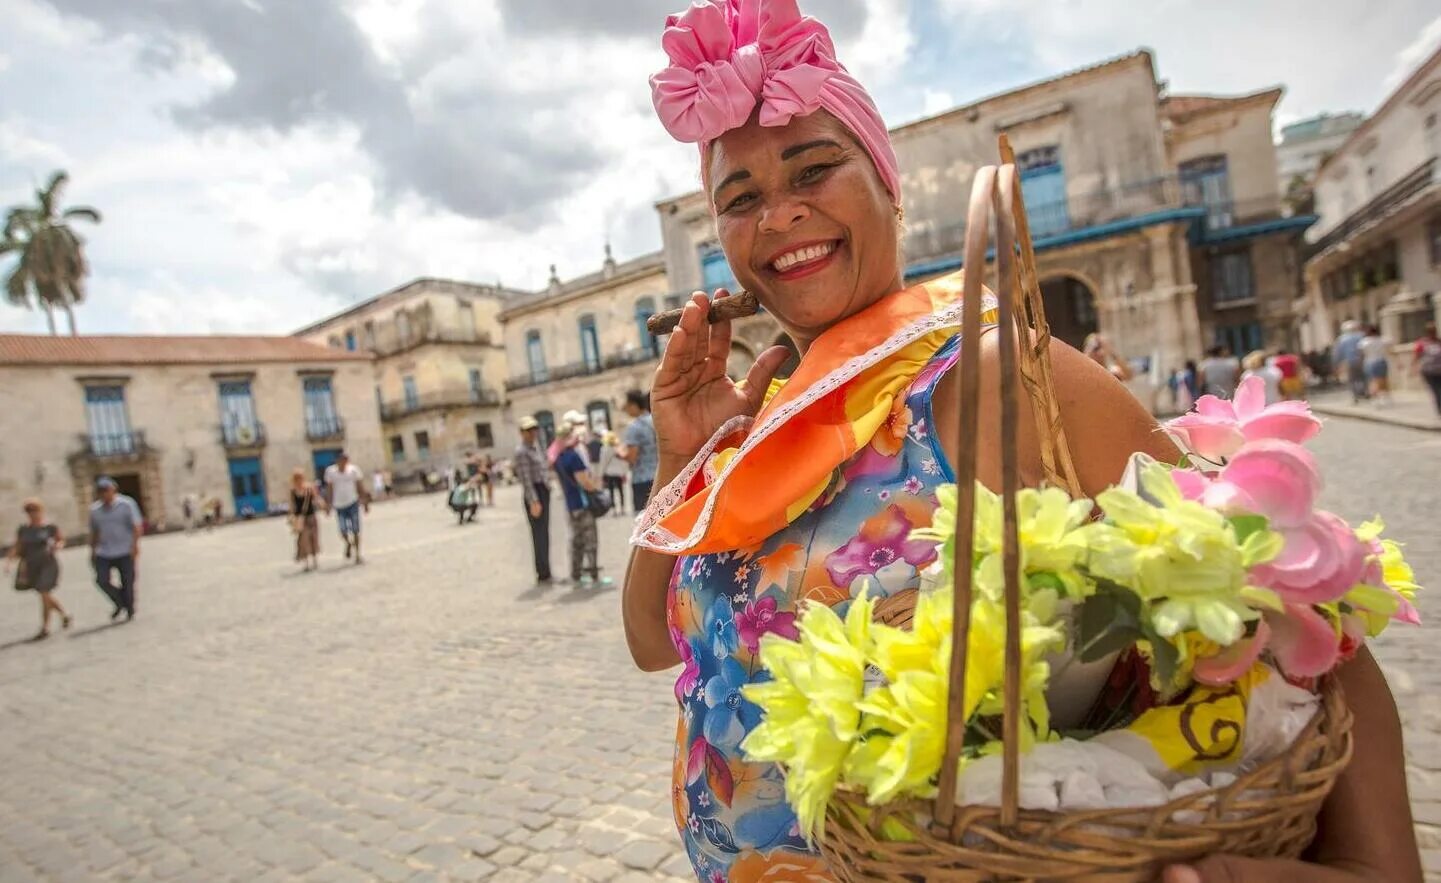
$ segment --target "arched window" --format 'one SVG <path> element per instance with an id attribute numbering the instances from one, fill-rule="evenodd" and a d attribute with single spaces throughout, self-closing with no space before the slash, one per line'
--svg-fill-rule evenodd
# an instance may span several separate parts
<path id="1" fill-rule="evenodd" d="M 526 333 L 526 354 L 528 365 L 532 379 L 537 382 L 543 382 L 547 376 L 546 361 L 540 331 L 533 329 Z"/>
<path id="2" fill-rule="evenodd" d="M 646 325 L 647 320 L 657 312 L 655 298 L 651 296 L 646 296 L 637 300 L 635 307 L 635 318 L 639 343 L 639 347 L 648 351 L 654 356 L 659 354 L 659 346 L 656 337 L 650 333 Z"/>

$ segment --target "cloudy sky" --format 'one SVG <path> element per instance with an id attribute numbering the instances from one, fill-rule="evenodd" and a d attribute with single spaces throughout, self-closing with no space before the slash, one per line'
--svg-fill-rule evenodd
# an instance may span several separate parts
<path id="1" fill-rule="evenodd" d="M 552 262 L 564 277 L 596 269 L 608 238 L 621 260 L 660 245 L 653 202 L 697 185 L 693 148 L 670 142 L 651 115 L 646 77 L 663 63 L 657 37 L 663 18 L 685 0 L 0 0 L 0 207 L 26 199 L 53 168 L 71 171 L 70 201 L 100 207 L 105 223 L 86 232 L 94 273 L 80 328 L 90 332 L 284 332 L 421 274 L 527 287 L 543 286 Z M 1362 0 L 804 0 L 801 7 L 830 23 L 846 63 L 871 87 L 893 125 L 1145 45 L 1156 51 L 1160 74 L 1176 92 L 1247 92 L 1281 82 L 1288 88 L 1277 124 L 1327 110 L 1371 110 L 1441 39 L 1434 0 L 1387 0 L 1384 16 Z M 0 331 L 44 331 L 41 315 L 0 304 Z"/>

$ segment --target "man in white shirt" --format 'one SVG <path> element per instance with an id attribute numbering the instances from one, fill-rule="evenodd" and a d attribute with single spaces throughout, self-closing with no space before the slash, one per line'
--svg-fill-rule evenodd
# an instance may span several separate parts
<path id="1" fill-rule="evenodd" d="M 367 514 L 369 509 L 369 496 L 365 489 L 364 475 L 360 468 L 351 462 L 346 452 L 342 451 L 336 462 L 326 468 L 324 472 L 324 494 L 328 503 L 335 511 L 340 532 L 346 543 L 345 558 L 350 559 L 353 554 L 356 565 L 362 563 L 360 547 L 360 518 L 362 506 Z"/>

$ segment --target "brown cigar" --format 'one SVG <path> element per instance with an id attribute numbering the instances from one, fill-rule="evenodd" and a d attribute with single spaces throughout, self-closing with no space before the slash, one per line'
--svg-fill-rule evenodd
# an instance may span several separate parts
<path id="1" fill-rule="evenodd" d="M 713 300 L 707 315 L 708 324 L 755 315 L 759 310 L 759 304 L 755 295 L 747 291 L 741 291 L 727 297 Z M 658 313 L 649 317 L 646 324 L 649 332 L 654 335 L 663 335 L 672 332 L 679 323 L 684 308 Z"/>

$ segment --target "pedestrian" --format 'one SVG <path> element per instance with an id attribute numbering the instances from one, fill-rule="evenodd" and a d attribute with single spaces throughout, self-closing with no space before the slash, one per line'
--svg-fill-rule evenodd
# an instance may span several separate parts
<path id="1" fill-rule="evenodd" d="M 598 535 L 596 512 L 592 510 L 591 498 L 602 493 L 600 484 L 591 472 L 582 451 L 584 430 L 580 424 L 570 424 L 564 428 L 559 436 L 561 448 L 554 465 L 563 493 L 570 522 L 570 579 L 581 588 L 588 589 L 613 585 L 613 579 L 600 577 L 598 561 Z"/>
<path id="2" fill-rule="evenodd" d="M 115 620 L 124 612 L 127 622 L 134 617 L 139 544 L 143 531 L 143 520 L 138 506 L 133 499 L 119 492 L 117 483 L 108 476 L 102 476 L 96 483 L 99 500 L 92 505 L 89 516 L 89 543 L 97 586 L 114 606 L 110 619 Z M 120 581 L 119 587 L 112 584 L 112 573 L 117 574 Z"/>
<path id="3" fill-rule="evenodd" d="M 608 431 L 604 424 L 588 428 L 591 430 L 586 433 L 583 442 L 588 457 L 588 461 L 591 466 L 598 466 L 604 449 L 603 436 L 604 432 Z"/>
<path id="4" fill-rule="evenodd" d="M 384 478 L 384 486 L 385 496 L 388 500 L 393 494 L 393 474 L 390 470 L 386 470 L 383 472 Z"/>
<path id="5" fill-rule="evenodd" d="M 304 573 L 318 569 L 319 533 L 317 511 L 326 504 L 311 481 L 307 480 L 305 471 L 300 467 L 292 471 L 290 518 L 292 531 L 296 538 L 295 561 L 302 563 Z"/>
<path id="6" fill-rule="evenodd" d="M 451 509 L 457 514 L 458 524 L 462 525 L 469 521 L 473 522 L 478 509 L 479 494 L 476 479 L 466 479 L 456 483 L 449 495 L 448 502 Z"/>
<path id="7" fill-rule="evenodd" d="M 1243 367 L 1242 380 L 1255 376 L 1263 381 L 1265 393 L 1265 404 L 1270 405 L 1281 400 L 1281 372 L 1276 368 L 1268 363 L 1264 351 L 1257 350 L 1248 354 L 1242 362 Z"/>
<path id="8" fill-rule="evenodd" d="M 1413 350 L 1413 367 L 1430 389 L 1434 398 L 1438 414 L 1441 414 L 1441 338 L 1438 338 L 1437 324 L 1433 322 L 1426 324 L 1421 338 L 1416 341 Z"/>
<path id="9" fill-rule="evenodd" d="M 1129 362 L 1116 353 L 1105 336 L 1099 333 L 1092 333 L 1087 336 L 1083 343 L 1083 352 L 1102 367 L 1123 383 L 1132 380 L 1134 372 Z"/>
<path id="10" fill-rule="evenodd" d="M 494 507 L 494 464 L 489 454 L 480 456 L 476 462 L 476 473 L 473 477 L 480 495 L 480 501 L 488 507 Z"/>
<path id="11" fill-rule="evenodd" d="M 1242 368 L 1239 362 L 1226 347 L 1218 345 L 1207 351 L 1207 356 L 1201 363 L 1198 370 L 1202 392 L 1226 399 L 1233 398 Z"/>
<path id="12" fill-rule="evenodd" d="M 607 431 L 604 436 L 599 467 L 605 491 L 610 497 L 614 514 L 619 515 L 624 514 L 625 483 L 629 470 L 629 465 L 619 452 L 619 439 L 613 431 Z"/>
<path id="13" fill-rule="evenodd" d="M 622 443 L 619 453 L 630 466 L 633 512 L 639 514 L 647 505 L 652 491 L 658 464 L 657 437 L 650 409 L 650 396 L 639 389 L 632 389 L 625 394 L 624 412 L 632 419 L 625 428 L 621 439 Z"/>
<path id="14" fill-rule="evenodd" d="M 187 534 L 192 534 L 195 530 L 198 518 L 199 500 L 195 492 L 185 494 L 182 500 L 182 513 L 185 524 L 185 530 Z"/>
<path id="15" fill-rule="evenodd" d="M 524 505 L 531 533 L 537 583 L 546 584 L 552 581 L 549 555 L 550 491 L 546 459 L 539 447 L 540 425 L 534 416 L 524 416 L 519 422 L 521 442 L 517 447 L 513 460 L 513 470 L 522 489 Z"/>
<path id="16" fill-rule="evenodd" d="M 1333 345 L 1331 353 L 1331 363 L 1340 380 L 1343 375 L 1351 390 L 1354 404 L 1369 398 L 1369 391 L 1360 344 L 1365 335 L 1359 322 L 1355 320 L 1345 320 L 1341 326 L 1341 331 Z"/>
<path id="17" fill-rule="evenodd" d="M 327 505 L 335 512 L 340 533 L 346 544 L 345 559 L 353 558 L 356 564 L 362 564 L 360 535 L 362 507 L 368 515 L 369 499 L 365 489 L 364 474 L 358 466 L 351 462 L 347 452 L 342 451 L 336 461 L 324 470 L 324 491 Z"/>
<path id="18" fill-rule="evenodd" d="M 1306 367 L 1298 356 L 1284 347 L 1269 361 L 1280 372 L 1281 378 L 1279 388 L 1283 400 L 1300 400 L 1306 398 Z"/>
<path id="19" fill-rule="evenodd" d="M 63 629 L 69 629 L 73 620 L 53 595 L 61 573 L 56 551 L 63 546 L 64 538 L 59 526 L 46 521 L 44 507 L 40 500 L 32 498 L 22 504 L 27 521 L 18 528 L 16 538 L 6 556 L 6 572 L 10 570 L 12 563 L 18 561 L 13 588 L 18 591 L 35 590 L 41 602 L 41 627 L 34 640 L 48 638 L 51 611 L 59 615 Z"/>
<path id="20" fill-rule="evenodd" d="M 372 500 L 378 500 L 385 499 L 389 496 L 384 472 L 378 469 L 372 476 Z"/>
<path id="21" fill-rule="evenodd" d="M 1391 342 L 1382 336 L 1378 327 L 1370 324 L 1366 329 L 1365 335 L 1358 344 L 1369 394 L 1375 401 L 1378 406 L 1391 403 L 1391 395 L 1389 385 L 1389 353 Z"/>

